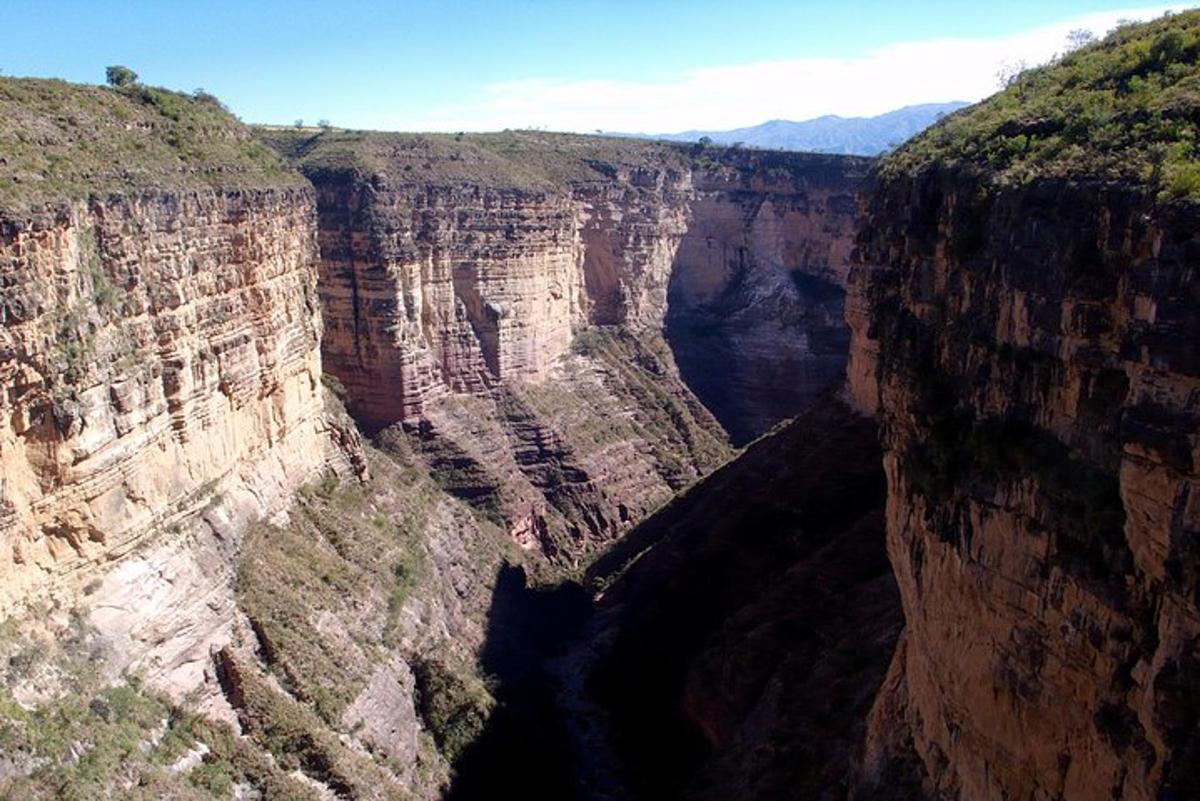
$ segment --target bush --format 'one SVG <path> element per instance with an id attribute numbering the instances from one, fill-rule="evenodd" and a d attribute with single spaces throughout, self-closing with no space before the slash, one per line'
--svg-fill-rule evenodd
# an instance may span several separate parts
<path id="1" fill-rule="evenodd" d="M 1004 90 L 966 111 L 949 116 L 886 157 L 879 166 L 884 176 L 911 174 L 942 164 L 975 167 L 984 187 L 1022 184 L 1043 177 L 1148 183 L 1169 198 L 1200 200 L 1199 169 L 1192 160 L 1196 142 L 1200 139 L 1200 13 L 1186 12 L 1145 24 L 1120 27 L 1101 42 L 1090 42 L 1083 32 L 1074 32 L 1067 55 L 1047 65 L 1023 70 L 1012 68 L 1000 75 Z"/>
<path id="2" fill-rule="evenodd" d="M 133 86 L 137 84 L 139 75 L 131 69 L 122 65 L 113 65 L 106 68 L 106 80 L 109 85 L 120 88 Z"/>
<path id="3" fill-rule="evenodd" d="M 492 701 L 483 686 L 466 678 L 458 671 L 440 661 L 431 660 L 418 662 L 413 665 L 417 695 L 417 707 L 425 726 L 433 735 L 442 754 L 452 763 L 481 734 L 491 711 Z"/>

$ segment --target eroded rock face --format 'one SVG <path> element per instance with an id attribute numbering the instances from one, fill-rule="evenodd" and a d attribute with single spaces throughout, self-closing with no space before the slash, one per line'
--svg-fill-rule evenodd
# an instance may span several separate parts
<path id="1" fill-rule="evenodd" d="M 722 161 L 697 170 L 690 222 L 673 264 L 666 331 L 685 379 L 739 444 L 761 434 L 781 419 L 795 415 L 825 391 L 842 383 L 850 339 L 842 308 L 850 257 L 860 217 L 859 201 L 867 160 L 797 154 L 739 154 L 735 151 Z"/>
<path id="2" fill-rule="evenodd" d="M 311 190 L 300 188 L 200 190 L 82 200 L 30 212 L 0 212 L 0 602 L 12 602 L 28 593 L 61 585 L 78 587 L 138 548 L 109 581 L 88 584 L 108 618 L 97 622 L 128 653 L 125 664 L 168 642 L 173 650 L 159 661 L 176 665 L 206 658 L 209 627 L 214 623 L 214 588 L 229 575 L 237 535 L 248 518 L 270 514 L 289 504 L 292 491 L 327 465 L 349 470 L 357 435 L 325 413 L 320 385 L 320 313 L 315 287 L 316 233 Z M 233 614 L 226 591 L 217 604 L 216 619 Z"/>
<path id="3" fill-rule="evenodd" d="M 365 426 L 376 428 L 418 416 L 428 401 L 446 392 L 478 393 L 505 376 L 541 377 L 571 342 L 572 322 L 579 318 L 581 283 L 576 264 L 579 231 L 567 199 L 535 191 L 467 186 L 445 188 L 410 184 L 391 188 L 337 176 L 327 179 L 315 174 L 320 218 L 321 265 L 320 290 L 326 322 L 322 346 L 329 370 L 347 386 L 350 410 Z"/>
<path id="4" fill-rule="evenodd" d="M 418 182 L 365 181 L 343 173 L 309 172 L 318 190 L 322 263 L 320 287 L 326 330 L 323 347 L 328 370 L 345 384 L 350 411 L 370 429 L 419 418 L 427 403 L 447 392 L 481 394 L 505 380 L 543 381 L 570 346 L 574 331 L 589 324 L 661 327 L 671 266 L 687 218 L 690 177 L 671 172 L 614 168 L 613 180 L 554 190 L 463 184 L 448 186 Z"/>
<path id="5" fill-rule="evenodd" d="M 1200 626 L 1195 544 L 1200 525 L 1197 466 L 1200 449 L 1200 337 L 1197 216 L 1194 206 L 1166 206 L 1132 189 L 1044 180 L 984 194 L 971 174 L 934 169 L 888 181 L 873 201 L 854 284 L 852 384 L 861 407 L 879 406 L 885 436 L 889 551 L 902 595 L 908 628 L 875 711 L 866 767 L 867 787 L 891 782 L 909 743 L 927 793 L 961 798 L 1185 798 L 1196 792 Z"/>
<path id="6" fill-rule="evenodd" d="M 322 257 L 319 286 L 325 321 L 324 365 L 344 385 L 347 408 L 371 432 L 400 423 L 422 443 L 419 449 L 459 496 L 503 514 L 514 540 L 554 555 L 613 539 L 729 454 L 723 434 L 704 405 L 711 407 L 736 441 L 748 440 L 841 381 L 848 340 L 840 301 L 859 210 L 857 195 L 866 160 L 729 150 L 703 156 L 667 146 L 638 145 L 608 153 L 603 140 L 560 136 L 502 141 L 505 147 L 526 147 L 498 173 L 479 143 L 356 134 L 345 141 L 357 167 L 326 163 L 336 142 L 319 137 L 274 143 L 297 160 L 317 189 Z M 528 181 L 524 170 L 558 170 Z"/>
<path id="7" fill-rule="evenodd" d="M 482 173 L 489 163 L 473 144 L 381 136 L 346 140 L 363 165 L 353 169 L 323 162 L 323 138 L 276 145 L 301 157 L 299 164 L 317 188 L 322 259 L 320 289 L 325 316 L 324 365 L 345 384 L 348 409 L 369 429 L 424 421 L 447 428 L 447 396 L 490 397 L 508 386 L 573 385 L 561 366 L 577 333 L 591 326 L 615 327 L 651 342 L 665 330 L 674 356 L 665 361 L 660 383 L 669 396 L 696 392 L 737 442 L 747 441 L 841 382 L 849 338 L 843 318 L 842 300 L 866 159 L 728 150 L 701 153 L 651 144 L 651 151 L 602 152 L 603 140 L 563 137 L 504 145 L 524 148 L 510 175 L 465 178 L 463 163 Z M 622 499 L 582 529 L 587 536 L 621 530 L 640 498 Z M 641 452 L 668 444 L 690 466 L 665 472 L 701 474 L 706 470 L 672 439 L 636 445 Z M 529 182 L 517 179 L 544 160 L 569 176 Z M 555 428 L 535 436 L 559 449 L 579 446 Z M 536 541 L 539 511 L 513 535 Z M 528 424 L 508 433 L 518 459 Z M 498 450 L 484 442 L 458 443 L 468 450 Z M 621 414 L 626 418 L 651 399 L 641 397 Z M 601 465 L 587 474 L 612 472 Z"/>

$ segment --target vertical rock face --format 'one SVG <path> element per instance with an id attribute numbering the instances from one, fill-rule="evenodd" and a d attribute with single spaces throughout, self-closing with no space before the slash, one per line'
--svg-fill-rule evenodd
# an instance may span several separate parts
<path id="1" fill-rule="evenodd" d="M 625 325 L 633 329 L 661 330 L 667 308 L 668 286 L 681 240 L 692 223 L 693 174 L 665 159 L 663 165 L 633 168 L 621 165 L 594 164 L 600 175 L 594 180 L 578 183 L 570 190 L 580 217 L 581 269 L 583 273 L 587 315 L 576 324 Z"/>
<path id="2" fill-rule="evenodd" d="M 316 289 L 316 221 L 312 190 L 214 101 L 146 87 L 122 91 L 44 81 L 0 81 L 5 178 L 0 221 L 0 610 L 49 595 L 64 609 L 87 597 L 89 619 L 115 653 L 111 669 L 145 668 L 147 676 L 180 693 L 198 684 L 210 642 L 227 638 L 234 605 L 230 586 L 238 542 L 248 520 L 286 509 L 297 486 L 329 467 L 349 471 L 357 454 L 357 434 L 326 413 L 320 381 L 320 312 Z M 40 145 L 30 150 L 16 133 L 37 129 Z"/>
<path id="3" fill-rule="evenodd" d="M 907 728 L 931 789 L 968 798 L 1176 797 L 1196 780 L 1200 623 L 1196 599 L 1197 468 L 1200 378 L 1197 211 L 1192 205 L 1165 205 L 1134 189 L 1048 179 L 982 194 L 973 173 L 934 169 L 890 180 L 875 198 L 863 244 L 866 269 L 855 282 L 872 314 L 871 328 L 856 331 L 864 364 L 878 351 L 878 399 L 885 431 L 889 546 L 907 616 L 906 640 L 894 662 L 890 695 L 877 704 L 875 769 L 884 765 L 884 740 Z"/>
<path id="4" fill-rule="evenodd" d="M 311 194 L 303 189 L 229 192 L 198 192 L 77 202 L 34 213 L 3 215 L 0 257 L 4 275 L 3 382 L 3 519 L 5 591 L 14 595 L 44 572 L 61 573 L 126 552 L 145 534 L 188 520 L 237 484 L 268 506 L 322 464 L 318 341 L 320 320 L 314 284 L 315 254 Z"/>
<path id="5" fill-rule="evenodd" d="M 878 406 L 884 434 L 889 553 L 901 593 L 907 628 L 875 710 L 866 770 L 867 787 L 916 780 L 937 797 L 1032 799 L 1061 798 L 1183 799 L 1200 794 L 1200 551 L 1200 313 L 1200 193 L 1183 176 L 1184 163 L 1161 155 L 1186 152 L 1191 129 L 1145 126 L 1147 108 L 1171 120 L 1194 119 L 1200 14 L 1189 13 L 1129 27 L 1021 79 L 1001 95 L 951 118 L 884 160 L 861 240 L 862 265 L 854 273 L 852 381 L 861 407 Z"/>
<path id="6" fill-rule="evenodd" d="M 350 174 L 309 171 L 317 188 L 322 259 L 320 287 L 327 331 L 323 344 L 328 369 L 345 384 L 350 411 L 369 428 L 419 418 L 428 401 L 446 393 L 482 394 L 506 380 L 543 381 L 570 346 L 574 332 L 589 324 L 659 329 L 666 310 L 666 289 L 675 252 L 687 224 L 690 177 L 670 170 L 613 165 L 610 180 L 547 188 L 464 182 L 446 185 L 409 176 L 396 183 L 382 175 L 367 181 Z"/>
<path id="7" fill-rule="evenodd" d="M 275 145 L 295 157 L 318 188 L 323 263 L 321 287 L 327 333 L 324 344 L 327 368 L 346 385 L 350 410 L 375 428 L 420 416 L 426 401 L 447 392 L 480 394 L 506 380 L 542 381 L 569 347 L 573 333 L 589 325 L 620 326 L 633 331 L 666 331 L 686 378 L 739 440 L 754 436 L 840 380 L 848 344 L 841 302 L 859 208 L 858 193 L 868 161 L 852 158 L 726 150 L 705 154 L 657 144 L 608 142 L 584 137 L 516 135 L 463 140 L 361 135 L 303 137 L 285 132 L 267 132 Z M 510 161 L 496 165 L 495 149 Z"/>
<path id="8" fill-rule="evenodd" d="M 304 189 L 173 192 L 70 203 L 34 213 L 2 213 L 0 240 L 4 326 L 0 333 L 2 491 L 0 524 L 2 603 L 86 586 L 91 622 L 111 647 L 113 670 L 136 666 L 159 686 L 181 694 L 201 683 L 210 644 L 227 642 L 235 612 L 231 587 L 237 538 L 248 520 L 286 508 L 295 489 L 327 466 L 350 467 L 334 435 L 353 453 L 356 435 L 346 428 L 332 431 L 321 401 L 318 305 L 315 286 L 315 227 L 311 192 Z"/>
<path id="9" fill-rule="evenodd" d="M 372 428 L 419 416 L 426 401 L 447 391 L 480 393 L 507 376 L 544 377 L 551 363 L 569 347 L 573 322 L 579 316 L 581 286 L 576 268 L 579 233 L 567 199 L 545 192 L 474 186 L 443 187 L 408 184 L 395 187 L 377 186 L 340 175 L 328 181 L 316 174 L 322 259 L 320 287 L 325 317 L 324 351 L 329 368 L 347 387 L 351 412 Z"/>
<path id="10" fill-rule="evenodd" d="M 611 539 L 728 454 L 724 434 L 693 392 L 714 409 L 738 441 L 751 438 L 841 380 L 848 336 L 841 315 L 842 286 L 859 208 L 856 194 L 866 160 L 732 151 L 695 152 L 659 144 L 563 135 L 505 134 L 466 137 L 265 131 L 261 134 L 293 159 L 316 186 L 319 212 L 325 368 L 344 384 L 348 409 L 371 430 L 399 423 L 420 436 L 423 450 L 462 496 L 501 512 L 517 542 L 556 553 Z"/>
<path id="11" fill-rule="evenodd" d="M 851 249 L 860 219 L 859 196 L 868 164 L 867 160 L 795 154 L 731 153 L 721 163 L 708 165 L 697 171 L 690 224 L 683 238 L 672 270 L 666 330 L 685 379 L 739 444 L 761 434 L 779 420 L 797 413 L 823 392 L 842 383 L 850 340 L 842 310 Z"/>

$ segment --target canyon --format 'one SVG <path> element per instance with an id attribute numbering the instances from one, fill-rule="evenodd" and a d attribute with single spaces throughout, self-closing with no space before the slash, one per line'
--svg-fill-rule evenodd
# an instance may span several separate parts
<path id="1" fill-rule="evenodd" d="M 802 155 L 690 149 L 553 134 L 518 133 L 464 137 L 269 130 L 261 135 L 293 160 L 316 187 L 321 255 L 319 289 L 325 316 L 324 365 L 343 387 L 348 410 L 368 432 L 397 425 L 420 436 L 419 450 L 432 467 L 448 463 L 458 475 L 452 491 L 503 516 L 517 541 L 561 559 L 573 559 L 618 535 L 731 454 L 727 435 L 740 445 L 840 383 L 849 342 L 842 306 L 866 160 Z"/>
<path id="2" fill-rule="evenodd" d="M 1200 432 L 1200 207 L 1190 177 L 1200 13 L 1129 27 L 1022 76 L 996 96 L 947 118 L 882 160 L 528 131 L 453 135 L 244 126 L 208 94 L 0 78 L 0 103 L 0 795 L 25 798 L 526 799 L 1186 799 L 1200 793 L 1200 617 L 1197 560 Z"/>
<path id="3" fill-rule="evenodd" d="M 140 705 L 184 704 L 190 717 L 169 719 L 166 730 L 239 793 L 390 797 L 438 795 L 458 773 L 452 767 L 494 712 L 496 690 L 484 682 L 494 606 L 513 569 L 544 586 L 580 570 L 675 495 L 732 457 L 740 444 L 838 387 L 849 341 L 841 310 L 867 160 L 699 148 L 533 133 L 459 137 L 245 129 L 211 100 L 141 87 L 119 90 L 5 80 L 5 107 L 21 125 L 4 166 L 18 195 L 6 205 L 3 231 L 6 403 L 4 453 L 5 684 L 16 707 L 7 732 L 6 792 L 39 795 L 48 783 L 84 781 L 59 758 L 38 753 L 45 720 L 24 714 L 134 686 Z M 122 778 L 103 773 L 76 793 L 115 794 Z M 180 792 L 189 781 L 142 766 L 137 773 Z M 119 172 L 102 171 L 121 152 L 141 154 Z M 72 733 L 85 752 L 100 748 L 86 729 Z M 44 131 L 37 148 L 24 147 L 24 128 Z M 281 730 L 294 731 L 308 746 L 280 744 Z M 713 348 L 730 357 L 714 376 Z"/>

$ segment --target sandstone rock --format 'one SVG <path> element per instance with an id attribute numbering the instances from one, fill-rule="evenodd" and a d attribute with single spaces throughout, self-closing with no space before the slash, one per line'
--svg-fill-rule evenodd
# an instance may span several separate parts
<path id="1" fill-rule="evenodd" d="M 882 769 L 889 727 L 909 730 L 928 792 L 968 798 L 1177 798 L 1195 783 L 1196 717 L 1193 703 L 1178 707 L 1181 689 L 1196 687 L 1195 645 L 1200 634 L 1195 550 L 1200 378 L 1195 344 L 1200 338 L 1195 268 L 1197 213 L 1192 206 L 1163 206 L 1133 188 L 1049 180 L 981 193 L 971 173 L 930 169 L 886 183 L 872 205 L 852 309 L 869 309 L 870 325 L 855 320 L 854 384 L 862 405 L 879 407 L 887 452 L 889 549 L 903 598 L 908 630 L 878 708 L 868 771 Z"/>
<path id="2" fill-rule="evenodd" d="M 337 424 L 325 413 L 320 376 L 320 318 L 315 283 L 315 224 L 311 193 L 302 188 L 121 195 L 2 215 L 0 246 L 4 325 L 0 332 L 2 501 L 0 524 L 0 600 L 7 604 L 31 594 L 76 589 L 98 575 L 103 576 L 89 599 L 98 626 L 120 644 L 121 668 L 137 664 L 182 693 L 198 678 L 210 644 L 226 636 L 233 602 L 227 587 L 238 534 L 248 520 L 284 509 L 297 486 L 330 466 L 350 473 L 353 437 L 331 435 Z"/>

